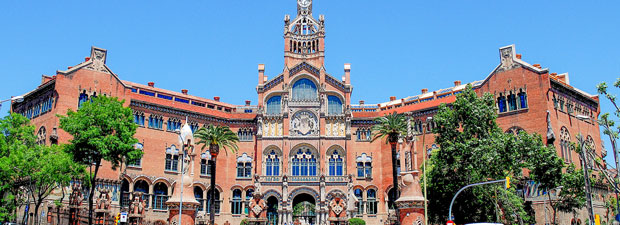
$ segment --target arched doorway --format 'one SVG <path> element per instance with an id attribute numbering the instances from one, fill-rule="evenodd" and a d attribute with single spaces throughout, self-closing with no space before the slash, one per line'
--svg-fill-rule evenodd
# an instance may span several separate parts
<path id="1" fill-rule="evenodd" d="M 313 196 L 303 193 L 296 196 L 293 200 L 293 221 L 299 221 L 301 225 L 312 225 L 317 224 L 316 217 L 316 202 Z"/>
<path id="2" fill-rule="evenodd" d="M 268 221 L 267 225 L 273 225 L 278 224 L 278 200 L 276 197 L 272 196 L 267 199 L 267 215 Z"/>
<path id="3" fill-rule="evenodd" d="M 120 206 L 123 207 L 128 207 L 129 205 L 130 200 L 129 183 L 126 179 L 123 179 L 121 186 L 121 191 Z"/>

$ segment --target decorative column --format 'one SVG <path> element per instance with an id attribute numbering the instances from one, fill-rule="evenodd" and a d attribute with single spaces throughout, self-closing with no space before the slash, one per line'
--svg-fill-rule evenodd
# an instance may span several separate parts
<path id="1" fill-rule="evenodd" d="M 181 129 L 179 137 L 179 141 L 183 148 L 183 157 L 181 171 L 175 184 L 174 192 L 171 198 L 166 203 L 169 209 L 168 211 L 169 215 L 168 222 L 172 224 L 183 225 L 195 225 L 196 209 L 200 204 L 195 198 L 192 187 L 193 179 L 188 173 L 189 166 L 194 164 L 193 161 L 195 156 L 193 142 L 193 137 L 191 127 L 186 123 Z"/>
<path id="2" fill-rule="evenodd" d="M 415 170 L 414 171 L 408 172 L 402 176 L 402 181 L 404 185 L 400 198 L 396 200 L 396 205 L 399 210 L 398 218 L 401 224 L 417 224 L 418 220 L 422 225 L 424 222 L 424 204 L 425 200 L 421 192 L 420 186 L 419 175 L 419 171 Z"/>

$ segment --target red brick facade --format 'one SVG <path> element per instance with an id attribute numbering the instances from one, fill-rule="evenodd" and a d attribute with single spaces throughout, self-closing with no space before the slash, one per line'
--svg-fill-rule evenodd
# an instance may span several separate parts
<path id="1" fill-rule="evenodd" d="M 457 81 L 453 87 L 398 99 L 392 98 L 390 102 L 375 104 L 351 104 L 351 66 L 345 63 L 343 74 L 332 76 L 325 71 L 324 63 L 325 45 L 324 17 L 313 18 L 311 4 L 305 8 L 301 0 L 295 19 L 286 16 L 284 39 L 285 60 L 283 72 L 268 79 L 264 65 L 258 65 L 258 105 L 236 105 L 190 95 L 185 90 L 180 93 L 158 88 L 152 83 L 145 85 L 122 80 L 105 65 L 107 50 L 93 47 L 90 56 L 83 62 L 51 77 L 44 76 L 40 86 L 25 95 L 25 102 L 13 104 L 12 110 L 30 117 L 44 143 L 66 143 L 72 138 L 59 128 L 57 114 L 65 114 L 68 109 L 77 110 L 81 96 L 88 97 L 103 95 L 118 97 L 134 110 L 139 127 L 136 135 L 145 153 L 139 165 L 130 166 L 124 171 L 113 171 L 106 162 L 100 171 L 101 185 L 111 189 L 114 211 L 120 211 L 123 198 L 136 191 L 145 192 L 148 203 L 147 219 L 151 221 L 166 220 L 169 215 L 163 203 L 172 193 L 177 174 L 178 134 L 174 132 L 178 125 L 186 123 L 197 127 L 212 124 L 227 125 L 240 134 L 239 153 L 220 154 L 217 160 L 217 189 L 219 193 L 219 212 L 216 217 L 216 224 L 237 224 L 248 215 L 245 207 L 250 202 L 249 194 L 258 187 L 253 175 L 259 175 L 260 189 L 269 208 L 269 220 L 289 224 L 295 219 L 292 214 L 295 203 L 307 201 L 315 205 L 316 215 L 302 218 L 311 222 L 335 221 L 335 215 L 358 216 L 370 224 L 382 224 L 388 222 L 388 192 L 392 187 L 390 147 L 381 141 L 371 142 L 367 138 L 373 119 L 391 112 L 407 113 L 412 134 L 419 137 L 413 145 L 401 145 L 399 151 L 400 173 L 416 170 L 423 160 L 422 152 L 436 147 L 433 134 L 423 135 L 429 117 L 434 115 L 439 104 L 452 102 L 465 85 Z M 592 143 L 598 155 L 603 155 L 599 128 L 596 122 L 599 112 L 598 97 L 583 92 L 570 85 L 567 75 L 550 74 L 549 70 L 523 62 L 513 46 L 500 48 L 500 64 L 483 80 L 470 83 L 478 93 L 489 92 L 498 98 L 515 96 L 516 101 L 505 101 L 506 112 L 499 112 L 498 124 L 508 132 L 523 130 L 540 134 L 547 143 L 553 140 L 559 155 L 579 165 L 579 157 L 574 153 L 566 156 L 561 145 L 566 138 L 574 142 L 576 134 L 583 133 Z M 193 166 L 195 192 L 199 201 L 206 202 L 209 177 L 198 158 Z M 347 201 L 346 214 L 333 213 L 330 203 L 337 198 Z M 46 112 L 32 113 L 51 96 L 52 104 Z M 206 203 L 198 213 L 199 218 L 208 218 Z M 576 115 L 587 115 L 591 121 L 577 120 Z M 526 104 L 522 103 L 520 93 L 525 94 Z M 539 212 L 539 221 L 545 221 Z M 538 197 L 528 191 L 531 198 Z M 364 206 L 358 212 L 357 205 Z"/>

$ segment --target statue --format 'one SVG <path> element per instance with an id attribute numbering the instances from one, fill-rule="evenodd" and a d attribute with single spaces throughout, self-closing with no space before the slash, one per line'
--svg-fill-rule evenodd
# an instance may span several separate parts
<path id="1" fill-rule="evenodd" d="M 259 136 L 262 136 L 263 130 L 263 124 L 262 117 L 260 116 L 258 117 L 257 118 L 257 129 L 258 127 L 257 134 L 255 135 Z"/>
<path id="2" fill-rule="evenodd" d="M 77 206 L 81 206 L 83 201 L 83 197 L 81 187 L 81 185 L 77 182 L 73 184 L 72 192 L 70 196 L 70 205 Z"/>
<path id="3" fill-rule="evenodd" d="M 109 210 L 110 208 L 111 203 L 111 199 L 109 194 L 109 190 L 107 189 L 102 189 L 99 195 L 97 202 L 97 210 Z"/>
<path id="4" fill-rule="evenodd" d="M 260 218 L 266 218 L 266 210 L 265 210 L 267 207 L 265 202 L 261 193 L 255 193 L 252 200 L 250 201 L 249 205 L 250 209 L 249 218 L 255 219 Z"/>
<path id="5" fill-rule="evenodd" d="M 355 195 L 353 187 L 353 179 L 351 174 L 349 174 L 349 181 L 347 185 L 348 191 L 348 204 L 347 208 L 351 210 L 354 210 L 356 207 L 356 203 L 360 201 L 359 200 Z"/>
<path id="6" fill-rule="evenodd" d="M 344 215 L 342 214 L 346 209 L 347 208 L 345 203 L 343 199 L 339 197 L 335 197 L 329 204 L 330 211 L 329 216 L 332 217 L 343 217 Z"/>
<path id="7" fill-rule="evenodd" d="M 141 198 L 142 194 L 141 192 L 135 192 L 134 195 L 134 200 L 131 202 L 129 212 L 130 214 L 143 215 L 146 207 L 146 202 Z"/>

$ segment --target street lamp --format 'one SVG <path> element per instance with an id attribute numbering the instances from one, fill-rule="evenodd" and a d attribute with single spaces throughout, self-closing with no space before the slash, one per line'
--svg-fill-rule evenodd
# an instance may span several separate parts
<path id="1" fill-rule="evenodd" d="M 585 188 L 587 204 L 586 207 L 588 211 L 589 221 L 590 225 L 594 223 L 594 220 L 592 204 L 590 189 L 590 181 L 588 173 L 587 156 L 585 152 L 586 151 L 585 146 L 585 142 L 583 136 L 583 135 L 580 131 L 578 138 L 579 143 L 581 148 L 582 168 L 584 172 Z M 577 115 L 576 117 L 577 119 L 585 122 L 590 120 L 590 117 L 583 115 Z"/>
<path id="2" fill-rule="evenodd" d="M 24 97 L 22 96 L 15 96 L 5 100 L 0 101 L 0 109 L 1 107 L 3 102 L 7 102 L 8 101 L 20 103 L 24 101 Z"/>
<path id="3" fill-rule="evenodd" d="M 174 130 L 179 134 L 179 143 L 181 144 L 182 148 L 183 155 L 182 160 L 185 161 L 187 156 L 187 147 L 191 147 L 189 145 L 193 144 L 193 134 L 190 126 L 186 122 L 180 130 L 178 129 Z M 188 168 L 183 168 L 185 163 L 184 161 L 181 165 L 181 174 L 180 178 L 181 182 L 180 189 L 179 207 L 178 224 L 182 224 L 182 217 L 183 199 L 184 179 Z"/>
<path id="4" fill-rule="evenodd" d="M 422 136 L 423 141 L 422 145 L 423 149 L 423 171 L 424 185 L 423 189 L 424 193 L 424 205 L 425 221 L 425 225 L 429 224 L 428 223 L 428 218 L 427 213 L 428 215 L 427 198 L 427 186 L 426 165 L 426 153 L 427 149 L 425 145 L 425 141 L 426 129 L 427 129 L 430 122 L 432 122 L 433 118 L 431 117 L 427 117 L 426 121 L 427 121 L 422 128 L 423 135 Z"/>

